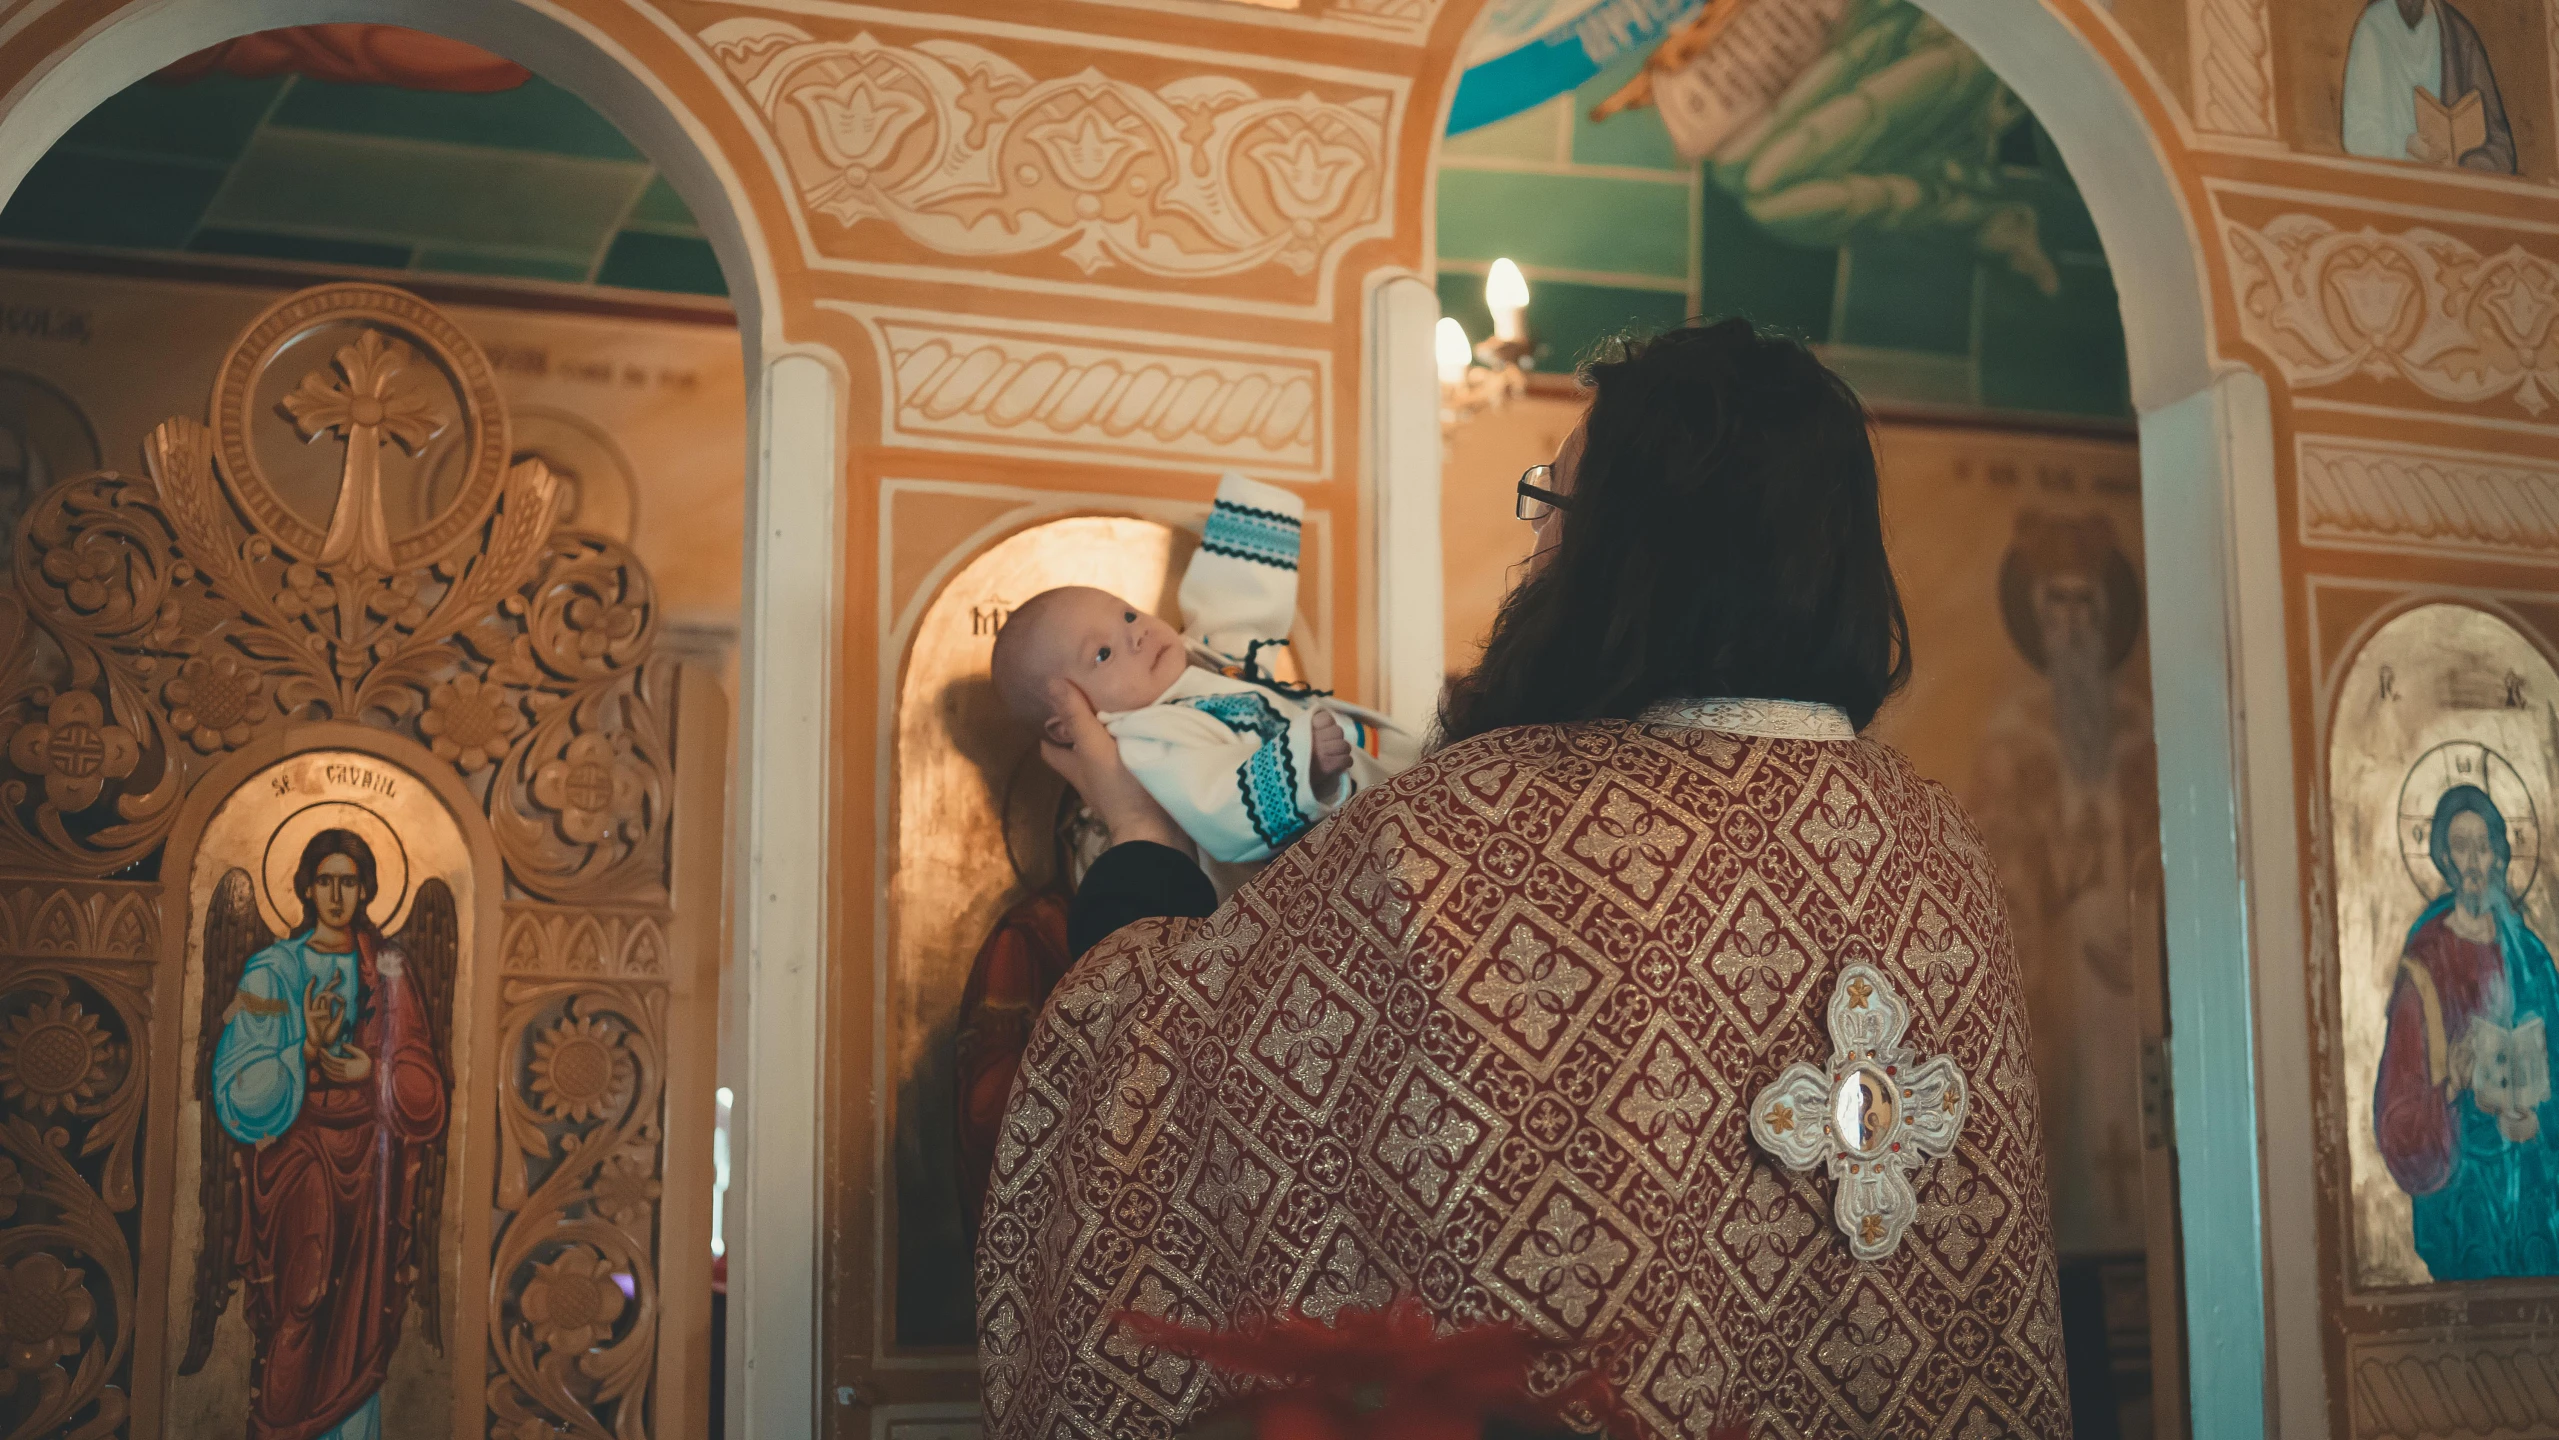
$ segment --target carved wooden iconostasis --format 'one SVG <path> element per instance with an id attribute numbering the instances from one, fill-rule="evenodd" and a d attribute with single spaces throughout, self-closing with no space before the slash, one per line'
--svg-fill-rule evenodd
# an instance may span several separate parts
<path id="1" fill-rule="evenodd" d="M 0 850 L 0 1313 L 34 1362 L 0 1407 L 8 1434 L 174 1436 L 335 1425 L 370 1412 L 388 1435 L 701 1434 L 707 1422 L 710 1167 L 725 719 L 716 673 L 663 652 L 664 606 L 626 543 L 562 518 L 563 484 L 520 443 L 489 357 L 442 311 L 391 287 L 337 283 L 286 297 L 256 314 L 212 369 L 211 398 L 102 448 L 143 462 L 61 477 L 24 499 L 0 629 L 6 688 Z"/>
<path id="2" fill-rule="evenodd" d="M 540 458 L 560 483 L 565 520 L 628 544 L 649 569 L 667 626 L 660 640 L 733 674 L 742 532 L 744 381 L 735 319 L 724 301 L 669 295 L 606 297 L 548 286 L 413 281 L 485 354 L 509 410 L 514 458 Z M 51 249 L 0 250 L 0 393 L 0 519 L 10 523 L 46 485 L 87 468 L 138 466 L 140 440 L 162 417 L 199 410 L 227 346 L 261 309 L 312 280 L 267 263 L 89 256 Z"/>

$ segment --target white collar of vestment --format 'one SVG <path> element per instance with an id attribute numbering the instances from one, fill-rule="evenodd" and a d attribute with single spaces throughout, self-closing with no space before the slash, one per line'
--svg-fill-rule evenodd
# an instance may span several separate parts
<path id="1" fill-rule="evenodd" d="M 1787 700 L 1725 698 L 1664 700 L 1649 707 L 1638 717 L 1643 724 L 1708 730 L 1751 737 L 1824 741 L 1848 741 L 1856 738 L 1856 729 L 1844 711 L 1827 704 Z"/>

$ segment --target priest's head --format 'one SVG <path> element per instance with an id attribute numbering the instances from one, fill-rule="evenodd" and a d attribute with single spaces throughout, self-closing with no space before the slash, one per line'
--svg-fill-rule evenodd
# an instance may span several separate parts
<path id="1" fill-rule="evenodd" d="M 1796 700 L 1834 705 L 1861 729 L 1909 676 L 1908 628 L 1884 544 L 1869 418 L 1851 389 L 1800 344 L 1731 319 L 1612 342 L 1580 372 L 1594 398 L 1537 487 L 1557 499 L 1520 505 L 1538 529 L 1536 556 L 1502 606 L 1479 667 L 1450 683 L 1440 718 L 1443 739 L 1457 740 L 1512 725 L 1633 717 L 1658 700 L 1723 697 Z"/>
<path id="2" fill-rule="evenodd" d="M 2478 786 L 2464 784 L 2449 788 L 2437 803 L 2429 836 L 2429 856 L 2463 913 L 2475 915 L 2510 904 L 2506 877 L 2513 857 L 2505 819 L 2491 797 Z"/>

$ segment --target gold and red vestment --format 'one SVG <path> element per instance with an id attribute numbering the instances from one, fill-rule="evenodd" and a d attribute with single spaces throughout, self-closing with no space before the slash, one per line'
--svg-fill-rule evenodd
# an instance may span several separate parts
<path id="1" fill-rule="evenodd" d="M 1068 973 L 1040 1017 L 1000 1134 L 977 1265 L 982 1371 L 993 1436 L 1161 1437 L 1227 1394 L 1216 1372 L 1135 1339 L 1119 1317 L 1136 1310 L 1199 1327 L 1298 1309 L 1321 1316 L 1414 1293 L 1446 1322 L 1515 1319 L 1556 1344 L 1548 1381 L 1600 1367 L 1646 1440 L 1694 1436 L 1746 1414 L 1754 1437 L 2062 1437 L 2070 1430 L 2031 1052 L 2001 892 L 1977 833 L 1947 793 L 1823 706 L 1701 701 L 1622 721 L 1509 729 L 1450 746 L 1316 828 L 1208 919 L 1147 920 L 1111 936 Z M 1910 1006 L 1909 1047 L 1952 1057 L 1972 1093 L 1953 1153 L 1915 1169 L 1918 1215 L 1891 1254 L 1859 1262 L 1834 1224 L 1829 1180 L 1784 1169 L 1750 1140 L 1745 1108 L 1790 1063 L 1830 1057 L 1825 1011 L 1843 966 L 1873 966 Z"/>

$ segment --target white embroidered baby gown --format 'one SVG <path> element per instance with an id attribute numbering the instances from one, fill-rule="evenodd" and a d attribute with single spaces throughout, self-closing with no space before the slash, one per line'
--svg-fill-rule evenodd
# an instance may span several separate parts
<path id="1" fill-rule="evenodd" d="M 1327 697 L 1299 698 L 1241 676 L 1251 662 L 1267 670 L 1274 647 L 1285 643 L 1295 613 L 1304 500 L 1292 492 L 1230 473 L 1223 477 L 1201 543 L 1180 585 L 1179 598 L 1194 662 L 1153 705 L 1102 715 L 1131 771 L 1210 858 L 1230 863 L 1264 860 L 1358 793 L 1407 767 L 1418 757 L 1418 743 L 1376 712 Z M 1353 761 L 1330 802 L 1317 799 L 1311 782 L 1312 722 L 1318 706 L 1334 713 L 1353 749 Z"/>

